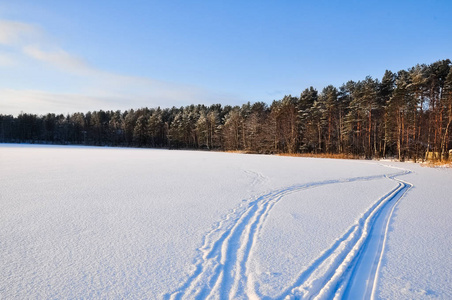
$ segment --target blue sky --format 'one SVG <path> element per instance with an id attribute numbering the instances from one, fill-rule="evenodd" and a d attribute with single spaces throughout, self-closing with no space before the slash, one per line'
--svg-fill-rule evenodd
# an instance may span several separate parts
<path id="1" fill-rule="evenodd" d="M 319 90 L 330 84 L 338 86 L 349 80 L 362 80 L 368 75 L 380 79 L 386 69 L 396 71 L 411 67 L 418 63 L 431 63 L 440 59 L 452 58 L 452 1 L 255 1 L 30 1 L 15 0 L 10 3 L 0 3 L 0 114 L 17 114 L 23 112 L 41 114 L 49 112 L 59 113 L 86 112 L 90 110 L 110 110 L 160 106 L 165 107 L 217 103 L 234 105 L 258 101 L 270 103 L 288 94 L 298 96 L 306 87 L 313 86 Z"/>

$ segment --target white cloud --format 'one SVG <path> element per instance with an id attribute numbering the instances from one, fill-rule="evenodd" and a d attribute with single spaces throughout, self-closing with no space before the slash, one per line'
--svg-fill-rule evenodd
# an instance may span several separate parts
<path id="1" fill-rule="evenodd" d="M 0 20 L 0 44 L 7 45 L 19 45 L 27 42 L 28 40 L 42 37 L 41 30 L 36 26 L 31 25 L 26 23 L 13 21 L 4 20 Z"/>
<path id="2" fill-rule="evenodd" d="M 16 59 L 11 55 L 6 53 L 0 53 L 0 67 L 11 67 L 16 65 L 17 63 Z"/>
<path id="3" fill-rule="evenodd" d="M 105 71 L 92 66 L 83 59 L 63 49 L 49 38 L 40 27 L 25 23 L 0 20 L 0 44 L 7 45 L 10 49 L 9 54 L 0 54 L 0 71 L 8 78 L 8 68 L 14 68 L 16 61 L 31 59 L 31 64 L 21 64 L 21 76 L 40 76 L 38 70 L 51 74 L 55 78 L 54 82 L 76 82 L 67 86 L 68 93 L 55 92 L 55 88 L 61 91 L 65 89 L 65 85 L 55 85 L 49 80 L 45 86 L 31 89 L 27 86 L 22 89 L 14 88 L 0 81 L 0 113 L 16 115 L 22 111 L 31 113 L 44 114 L 48 112 L 63 113 L 103 109 L 110 110 L 160 106 L 167 107 L 201 103 L 208 104 L 226 100 L 227 96 L 215 94 L 201 88 L 184 84 L 167 82 L 145 77 L 129 76 Z M 38 82 L 37 78 L 30 77 L 29 82 Z"/>
<path id="4" fill-rule="evenodd" d="M 95 94 L 104 94 L 104 90 L 108 91 L 108 95 L 115 93 L 119 94 L 128 93 L 134 96 L 141 95 L 146 95 L 153 98 L 158 97 L 165 99 L 172 98 L 178 100 L 200 96 L 203 92 L 201 89 L 187 85 L 171 83 L 145 77 L 131 76 L 126 76 L 119 74 L 105 71 L 92 67 L 82 59 L 74 56 L 61 49 L 56 49 L 49 51 L 42 50 L 39 46 L 33 45 L 23 46 L 23 52 L 30 57 L 41 62 L 51 65 L 66 73 L 81 76 L 94 84 L 87 84 L 85 88 L 85 92 L 89 91 Z"/>
<path id="5" fill-rule="evenodd" d="M 47 63 L 60 69 L 64 71 L 77 74 L 86 76 L 95 73 L 99 72 L 90 67 L 80 58 L 76 57 L 61 49 L 57 49 L 52 51 L 43 51 L 39 46 L 35 45 L 27 45 L 22 48 L 24 53 L 30 57 L 37 60 L 42 62 Z"/>
<path id="6" fill-rule="evenodd" d="M 2 89 L 0 91 L 0 98 L 4 100 L 0 104 L 0 110 L 2 114 L 9 114 L 16 115 L 22 112 L 37 114 L 56 113 L 64 113 L 80 111 L 81 107 L 85 110 L 98 109 L 102 104 L 100 100 L 93 97 L 89 97 L 85 95 L 65 94 L 60 94 L 34 90 L 24 90 Z"/>
<path id="7" fill-rule="evenodd" d="M 136 109 L 146 107 L 150 108 L 159 106 L 163 107 L 182 106 L 189 104 L 205 103 L 206 104 L 226 101 L 228 99 L 217 97 L 209 97 L 213 95 L 204 92 L 189 88 L 181 89 L 176 88 L 172 90 L 162 89 L 150 89 L 148 93 L 140 93 L 133 95 L 129 93 L 111 93 L 105 90 L 93 90 L 87 93 L 56 93 L 40 90 L 32 90 L 0 89 L 0 114 L 6 114 L 17 115 L 22 112 L 40 115 L 51 113 L 62 114 L 103 110 L 121 110 Z M 187 99 L 192 99 L 193 101 L 187 103 Z M 210 99 L 215 99 L 219 101 L 207 101 Z"/>
<path id="8" fill-rule="evenodd" d="M 49 113 L 64 114 L 78 112 L 84 112 L 96 110 L 127 110 L 125 109 L 144 107 L 146 100 L 141 98 L 138 102 L 143 102 L 138 107 L 132 104 L 137 104 L 136 98 L 134 103 L 130 103 L 126 98 L 116 95 L 99 95 L 73 94 L 55 93 L 37 90 L 24 90 L 0 89 L 0 99 L 6 100 L 0 102 L 0 110 L 1 114 L 8 114 L 17 115 L 22 112 L 40 115 Z"/>

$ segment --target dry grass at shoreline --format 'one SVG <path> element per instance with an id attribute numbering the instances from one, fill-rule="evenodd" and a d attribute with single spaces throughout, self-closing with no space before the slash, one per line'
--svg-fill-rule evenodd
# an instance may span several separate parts
<path id="1" fill-rule="evenodd" d="M 352 159 L 357 160 L 359 159 L 364 160 L 365 158 L 356 155 L 346 154 L 329 154 L 321 153 L 323 154 L 303 153 L 279 153 L 277 154 L 273 154 L 278 156 L 297 157 L 319 158 L 340 159 Z M 438 161 L 417 161 L 421 166 L 428 167 L 436 168 L 440 167 L 445 168 L 452 168 L 452 162 Z M 259 154 L 259 153 L 241 150 L 229 150 L 224 152 L 228 153 L 247 154 Z M 399 160 L 394 159 L 395 162 Z M 378 160 L 380 159 L 375 159 Z"/>
<path id="2" fill-rule="evenodd" d="M 436 161 L 427 161 L 422 163 L 421 162 L 421 166 L 435 168 L 452 168 L 452 162 Z"/>
<path id="3" fill-rule="evenodd" d="M 291 153 L 293 154 L 287 153 L 281 153 L 276 155 L 281 156 L 300 157 L 320 158 L 324 158 L 341 159 L 358 159 L 363 158 L 358 156 L 349 154 L 328 154 L 324 153 L 320 154 L 304 153 Z"/>
<path id="4" fill-rule="evenodd" d="M 364 158 L 355 155 L 347 154 L 326 154 L 300 153 L 278 153 L 276 154 L 267 154 L 270 155 L 284 156 L 295 157 L 302 157 L 319 158 L 323 158 L 342 159 L 362 159 Z M 256 152 L 241 150 L 227 150 L 226 153 L 248 154 L 262 154 Z"/>

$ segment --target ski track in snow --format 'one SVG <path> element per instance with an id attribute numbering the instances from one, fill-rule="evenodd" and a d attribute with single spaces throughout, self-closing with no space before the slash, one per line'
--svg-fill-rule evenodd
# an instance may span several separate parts
<path id="1" fill-rule="evenodd" d="M 395 168 L 402 171 L 392 174 L 322 181 L 296 185 L 272 191 L 257 198 L 242 202 L 240 206 L 229 213 L 204 237 L 203 246 L 198 249 L 199 253 L 194 263 L 191 275 L 173 292 L 163 295 L 164 299 L 257 299 L 316 299 L 369 298 L 374 299 L 391 217 L 397 203 L 412 185 L 395 177 L 411 173 L 405 169 Z M 375 180 L 385 178 L 398 182 L 398 186 L 376 201 L 343 235 L 338 238 L 303 270 L 281 294 L 275 298 L 260 294 L 248 271 L 250 258 L 258 236 L 267 217 L 274 205 L 286 195 L 308 189 L 340 183 Z M 244 172 L 257 176 L 252 185 L 262 182 L 265 178 L 262 174 L 251 171 Z"/>

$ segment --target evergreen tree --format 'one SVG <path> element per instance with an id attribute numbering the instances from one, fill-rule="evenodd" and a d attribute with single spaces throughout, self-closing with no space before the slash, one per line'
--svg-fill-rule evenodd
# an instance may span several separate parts
<path id="1" fill-rule="evenodd" d="M 280 100 L 276 100 L 269 106 L 262 102 L 246 103 L 241 106 L 193 105 L 177 108 L 146 108 L 124 111 L 97 111 L 67 115 L 48 114 L 40 116 L 24 113 L 17 116 L 0 115 L 0 142 L 14 142 L 101 145 L 150 147 L 226 149 L 260 153 L 313 153 L 341 153 L 367 157 L 396 156 L 401 160 L 430 158 L 445 160 L 452 145 L 452 85 L 451 62 L 448 58 L 428 65 L 417 65 L 407 70 L 402 70 L 395 74 L 387 70 L 381 80 L 368 77 L 359 82 L 350 81 L 337 88 L 331 85 L 326 86 L 320 94 L 312 87 L 305 89 L 298 98 L 289 95 Z"/>

